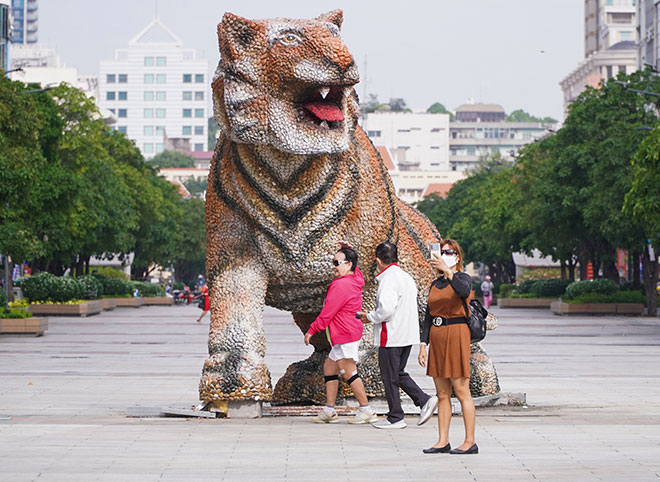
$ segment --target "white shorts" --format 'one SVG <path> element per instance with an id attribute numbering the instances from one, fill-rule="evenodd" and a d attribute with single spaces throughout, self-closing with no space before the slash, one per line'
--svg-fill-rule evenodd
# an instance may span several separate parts
<path id="1" fill-rule="evenodd" d="M 334 345 L 331 350 L 329 354 L 329 358 L 334 361 L 346 358 L 352 358 L 357 363 L 359 360 L 359 348 L 360 340 L 357 341 L 341 344 Z"/>

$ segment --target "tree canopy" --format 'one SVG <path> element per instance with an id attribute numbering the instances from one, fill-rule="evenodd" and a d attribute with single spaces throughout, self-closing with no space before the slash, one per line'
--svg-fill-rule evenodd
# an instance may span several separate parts
<path id="1" fill-rule="evenodd" d="M 195 166 L 195 159 L 189 154 L 188 154 L 173 150 L 164 150 L 164 151 L 156 155 L 148 161 L 155 169 L 166 168 L 191 168 Z"/>
<path id="2" fill-rule="evenodd" d="M 558 122 L 557 120 L 551 117 L 547 116 L 543 118 L 536 117 L 528 113 L 521 109 L 517 109 L 512 112 L 505 117 L 508 122 L 526 122 L 549 123 L 553 124 Z"/>

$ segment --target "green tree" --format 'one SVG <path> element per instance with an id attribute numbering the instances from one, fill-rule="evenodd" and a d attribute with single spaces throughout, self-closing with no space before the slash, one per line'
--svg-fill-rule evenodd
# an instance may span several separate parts
<path id="1" fill-rule="evenodd" d="M 191 155 L 177 151 L 171 150 L 166 150 L 156 155 L 148 161 L 152 166 L 158 169 L 161 168 L 190 168 L 195 166 L 195 160 Z"/>
<path id="2" fill-rule="evenodd" d="M 658 188 L 660 184 L 660 127 L 656 127 L 642 143 L 632 159 L 632 185 L 625 198 L 624 213 L 632 216 L 643 228 L 647 238 L 648 245 L 642 250 L 645 268 L 643 274 L 649 316 L 657 316 L 658 254 L 660 250 L 660 192 Z"/>
<path id="3" fill-rule="evenodd" d="M 179 225 L 179 229 L 182 234 L 178 241 L 176 259 L 174 263 L 175 271 L 175 276 L 178 281 L 187 281 L 192 279 L 196 279 L 197 275 L 205 273 L 206 244 L 205 203 L 201 198 L 191 198 L 190 200 L 181 200 L 182 216 Z"/>
<path id="4" fill-rule="evenodd" d="M 557 123 L 557 120 L 551 117 L 547 116 L 543 118 L 539 118 L 532 115 L 528 113 L 521 109 L 517 109 L 512 112 L 505 117 L 508 122 L 525 122 L 548 123 Z"/>
<path id="5" fill-rule="evenodd" d="M 429 106 L 429 107 L 426 112 L 432 114 L 442 113 L 445 114 L 449 114 L 450 118 L 450 121 L 453 121 L 455 116 L 450 112 L 446 109 L 444 105 L 438 102 L 437 102 Z"/>
<path id="6" fill-rule="evenodd" d="M 208 179 L 206 178 L 196 179 L 198 178 L 191 178 L 183 182 L 184 185 L 192 195 L 197 195 L 201 194 L 207 190 L 207 185 Z"/>

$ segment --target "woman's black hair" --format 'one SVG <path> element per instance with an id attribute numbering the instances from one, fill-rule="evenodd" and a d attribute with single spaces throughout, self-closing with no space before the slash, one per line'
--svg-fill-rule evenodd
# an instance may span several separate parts
<path id="1" fill-rule="evenodd" d="M 357 268 L 358 264 L 358 255 L 353 249 L 345 247 L 338 250 L 337 253 L 343 253 L 345 257 L 345 259 L 351 263 L 352 265 L 350 271 L 354 271 Z"/>

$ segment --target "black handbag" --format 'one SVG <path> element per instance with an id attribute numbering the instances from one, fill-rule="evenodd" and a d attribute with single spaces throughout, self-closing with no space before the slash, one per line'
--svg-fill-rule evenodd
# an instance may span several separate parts
<path id="1" fill-rule="evenodd" d="M 205 297 L 206 296 L 202 295 L 198 303 L 198 308 L 204 310 L 205 304 Z"/>
<path id="2" fill-rule="evenodd" d="M 465 310 L 471 337 L 471 343 L 482 341 L 486 337 L 487 325 L 486 317 L 488 316 L 488 312 L 477 299 L 472 299 L 470 302 L 470 309 L 468 314 L 467 304 L 464 299 L 461 299 Z"/>

